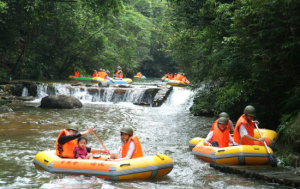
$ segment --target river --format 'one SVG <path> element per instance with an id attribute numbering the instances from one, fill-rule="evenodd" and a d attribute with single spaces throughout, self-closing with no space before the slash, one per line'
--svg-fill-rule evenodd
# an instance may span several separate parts
<path id="1" fill-rule="evenodd" d="M 70 110 L 44 109 L 37 107 L 42 97 L 46 95 L 41 89 L 38 94 L 35 101 L 30 103 L 12 103 L 7 105 L 14 111 L 10 112 L 0 112 L 0 183 L 0 188 L 289 188 L 284 186 L 253 179 L 246 178 L 242 176 L 222 173 L 209 167 L 209 163 L 198 159 L 192 155 L 188 145 L 192 138 L 200 136 L 205 137 L 209 130 L 214 119 L 205 117 L 197 117 L 190 114 L 188 110 L 192 103 L 190 96 L 194 93 L 187 88 L 179 88 L 175 87 L 166 102 L 160 107 L 137 106 L 130 102 L 117 102 L 102 101 L 94 102 L 82 97 L 83 108 Z M 155 179 L 130 180 L 126 181 L 111 181 L 94 177 L 54 174 L 36 169 L 32 162 L 38 152 L 48 149 L 54 149 L 55 140 L 59 133 L 67 125 L 69 121 L 75 121 L 81 124 L 81 131 L 93 126 L 95 132 L 106 147 L 112 152 L 117 152 L 120 144 L 120 128 L 124 126 L 132 126 L 135 134 L 139 137 L 145 155 L 165 154 L 171 157 L 174 162 L 174 169 L 166 176 Z M 88 147 L 102 148 L 93 135 L 88 134 Z M 155 83 L 162 84 L 159 79 L 148 79 L 140 81 L 134 81 L 134 84 L 146 85 Z M 36 124 L 43 119 L 45 123 Z"/>

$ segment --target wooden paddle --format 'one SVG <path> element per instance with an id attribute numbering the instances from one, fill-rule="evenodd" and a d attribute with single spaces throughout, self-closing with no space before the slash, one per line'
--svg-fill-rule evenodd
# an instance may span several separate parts
<path id="1" fill-rule="evenodd" d="M 267 145 L 265 141 L 264 140 L 264 144 L 267 150 L 271 163 L 272 167 L 277 167 L 277 162 L 276 161 L 273 157 L 269 150 Z M 262 135 L 256 123 L 255 124 L 255 125 L 257 129 L 257 130 L 259 133 L 262 139 Z"/>
<path id="2" fill-rule="evenodd" d="M 103 144 L 98 138 L 94 132 L 93 130 L 94 137 L 95 136 L 98 141 L 106 151 L 108 151 Z M 109 153 L 108 153 L 109 155 L 111 154 Z"/>

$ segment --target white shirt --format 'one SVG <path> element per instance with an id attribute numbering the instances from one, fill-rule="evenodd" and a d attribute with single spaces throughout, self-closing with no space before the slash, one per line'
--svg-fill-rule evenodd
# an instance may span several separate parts
<path id="1" fill-rule="evenodd" d="M 242 138 L 246 135 L 248 135 L 248 133 L 244 125 L 241 125 L 239 129 L 240 137 Z"/>
<path id="2" fill-rule="evenodd" d="M 129 145 L 129 148 L 127 154 L 124 158 L 116 159 L 114 160 L 116 161 L 120 161 L 128 159 L 132 159 L 131 158 L 135 149 L 135 146 L 133 141 L 131 141 Z"/>
<path id="3" fill-rule="evenodd" d="M 211 141 L 213 135 L 213 131 L 210 131 L 205 140 L 207 142 Z M 239 145 L 235 142 L 234 141 L 230 134 L 229 135 L 229 142 L 231 142 L 235 145 Z"/>

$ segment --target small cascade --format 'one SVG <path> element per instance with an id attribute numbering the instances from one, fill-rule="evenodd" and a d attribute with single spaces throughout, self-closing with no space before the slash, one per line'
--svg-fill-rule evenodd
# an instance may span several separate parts
<path id="1" fill-rule="evenodd" d="M 22 92 L 22 96 L 28 96 L 28 88 L 25 86 L 24 85 Z"/>
<path id="2" fill-rule="evenodd" d="M 187 109 L 188 109 L 192 106 L 193 102 L 194 93 L 192 90 L 184 88 L 180 88 L 174 87 L 172 92 L 171 93 L 169 97 L 163 105 L 165 107 L 183 107 Z"/>
<path id="3" fill-rule="evenodd" d="M 42 85 L 37 86 L 37 93 L 36 100 L 40 100 L 44 97 L 50 95 L 66 95 L 74 97 L 80 100 L 85 103 L 96 102 L 114 102 L 114 103 L 118 102 L 139 103 L 144 102 L 148 104 L 152 104 L 153 99 L 155 95 L 153 92 L 153 87 L 145 87 L 143 88 L 135 86 L 134 88 L 118 88 L 112 87 L 104 88 L 94 87 L 76 86 L 72 86 L 69 84 L 59 84 L 57 83 L 52 86 Z M 158 87 L 156 90 L 158 91 Z"/>

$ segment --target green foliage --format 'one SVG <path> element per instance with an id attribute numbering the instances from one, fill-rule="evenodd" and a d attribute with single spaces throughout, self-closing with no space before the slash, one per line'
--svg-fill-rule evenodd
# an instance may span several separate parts
<path id="1" fill-rule="evenodd" d="M 254 0 L 223 1 L 205 0 L 196 1 L 180 0 L 169 0 L 169 7 L 166 14 L 163 30 L 167 32 L 167 45 L 164 49 L 171 53 L 179 64 L 179 69 L 187 74 L 189 78 L 198 88 L 202 82 L 206 83 L 209 93 L 200 91 L 197 100 L 191 110 L 195 112 L 202 108 L 214 110 L 216 115 L 222 111 L 228 112 L 231 118 L 236 119 L 241 115 L 245 106 L 249 104 L 255 106 L 258 113 L 256 118 L 261 122 L 262 127 L 274 129 L 281 123 L 279 130 L 284 136 L 288 144 L 298 140 L 299 134 L 293 130 L 298 131 L 298 117 L 300 101 L 298 100 L 300 83 L 300 69 L 299 65 L 300 53 L 300 35 L 299 31 L 300 15 L 299 11 L 300 5 L 299 1 L 274 1 L 268 0 L 264 1 Z"/>

